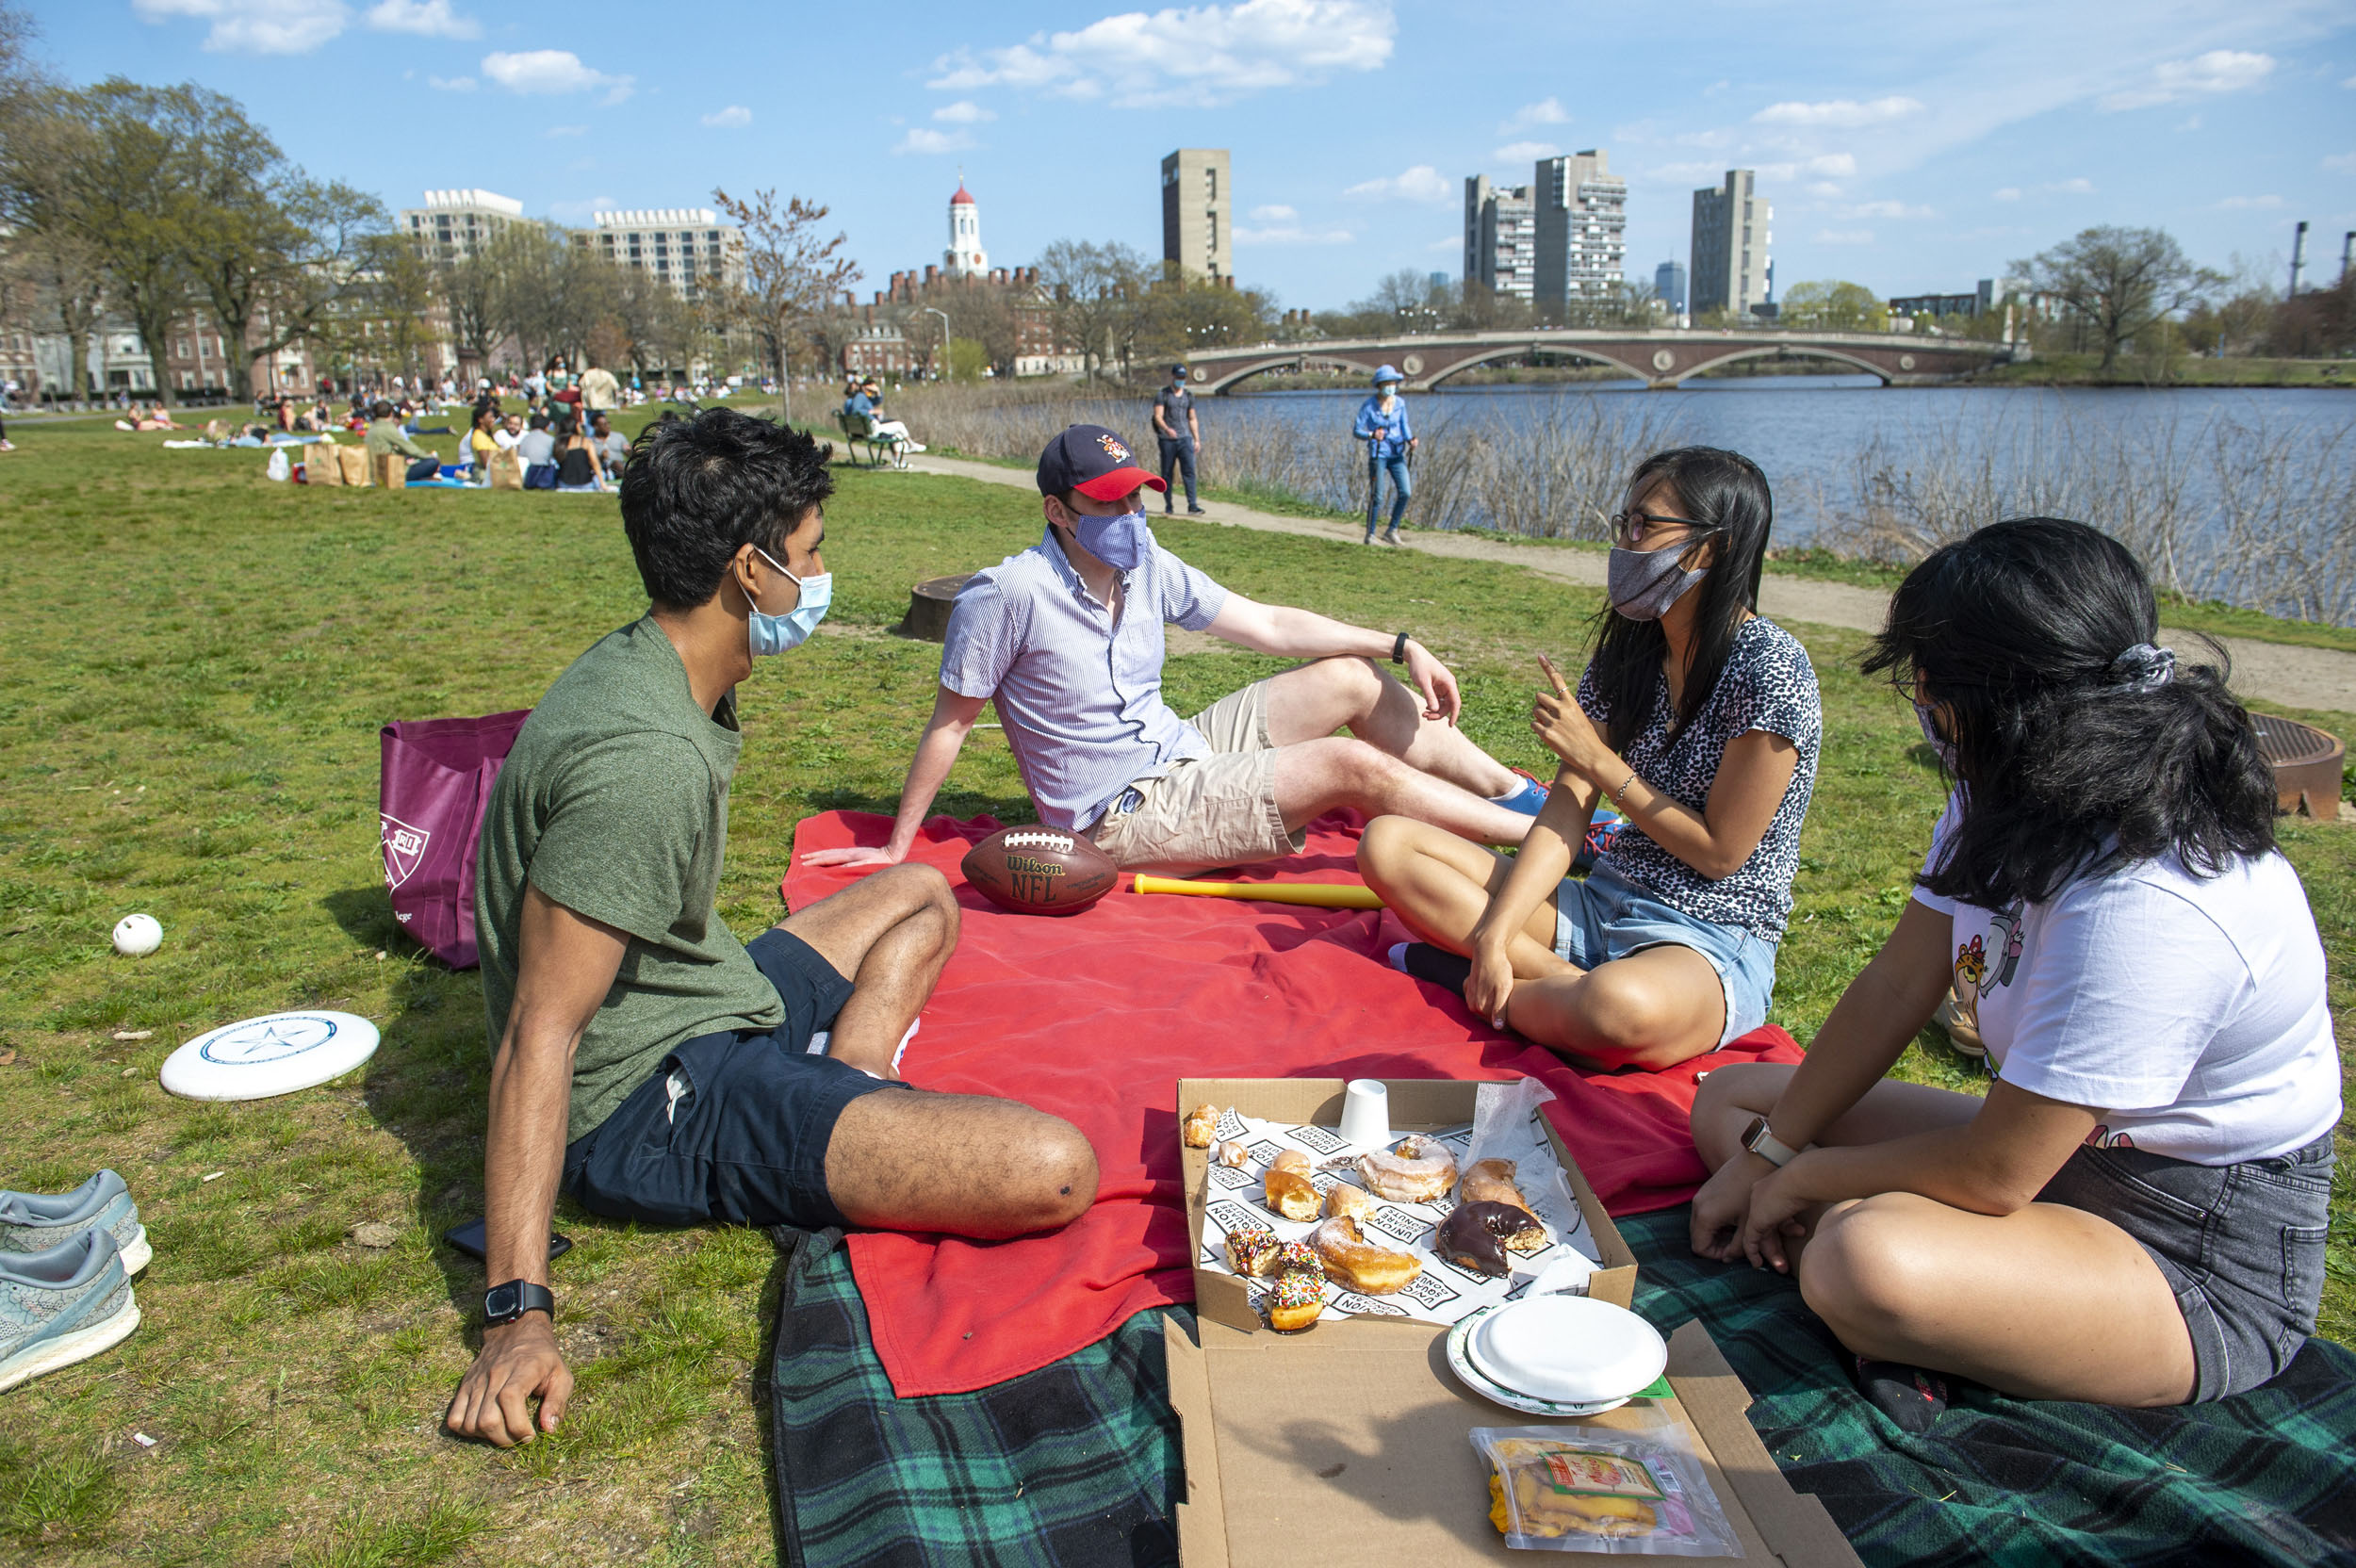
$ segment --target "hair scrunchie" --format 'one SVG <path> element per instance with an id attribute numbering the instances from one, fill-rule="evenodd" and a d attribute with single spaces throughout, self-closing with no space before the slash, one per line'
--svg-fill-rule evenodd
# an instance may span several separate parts
<path id="1" fill-rule="evenodd" d="M 2125 693 L 2144 694 L 2155 691 L 2170 683 L 2174 678 L 2177 657 L 2173 649 L 2148 643 L 2139 643 L 2124 650 L 2113 660 L 2107 669 L 2108 684 L 2102 690 L 2105 695 Z"/>

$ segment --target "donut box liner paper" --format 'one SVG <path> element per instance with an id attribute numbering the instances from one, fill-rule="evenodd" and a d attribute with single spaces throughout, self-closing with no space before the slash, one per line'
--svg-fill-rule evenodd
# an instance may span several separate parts
<path id="1" fill-rule="evenodd" d="M 1502 1157 L 1515 1161 L 1515 1181 L 1550 1237 L 1547 1248 L 1532 1253 L 1507 1253 L 1512 1272 L 1500 1280 L 1447 1261 L 1435 1249 L 1437 1227 L 1456 1206 L 1453 1196 L 1415 1204 L 1380 1200 L 1381 1208 L 1361 1225 L 1368 1242 L 1415 1256 L 1424 1265 L 1416 1279 L 1399 1294 L 1366 1297 L 1327 1281 L 1323 1297 L 1327 1314 L 1402 1317 L 1448 1326 L 1482 1308 L 1517 1298 L 1540 1271 L 1573 1250 L 1600 1266 L 1600 1251 L 1547 1141 L 1539 1104 L 1551 1096 L 1530 1080 L 1519 1085 L 1481 1085 L 1479 1122 L 1422 1134 L 1445 1147 L 1461 1172 L 1473 1163 L 1476 1125 L 1481 1129 L 1478 1158 Z M 1248 1157 L 1242 1167 L 1206 1166 L 1201 1270 L 1234 1277 L 1224 1248 L 1229 1231 L 1257 1226 L 1272 1231 L 1280 1242 L 1308 1237 L 1323 1220 L 1287 1221 L 1263 1202 L 1266 1172 L 1279 1153 L 1293 1149 L 1309 1157 L 1314 1184 L 1321 1196 L 1337 1184 L 1366 1185 L 1353 1166 L 1356 1155 L 1372 1151 L 1347 1144 L 1333 1128 L 1280 1123 L 1244 1116 L 1229 1107 L 1220 1118 L 1215 1138 L 1243 1144 Z M 1243 1279 L 1254 1310 L 1264 1313 L 1273 1280 Z M 1337 1157 L 1350 1164 L 1323 1168 Z"/>

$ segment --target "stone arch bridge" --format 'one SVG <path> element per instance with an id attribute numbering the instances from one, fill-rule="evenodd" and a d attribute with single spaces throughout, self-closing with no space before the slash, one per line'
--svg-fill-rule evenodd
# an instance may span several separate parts
<path id="1" fill-rule="evenodd" d="M 2012 349 L 2003 344 L 1887 334 L 1647 329 L 1560 329 L 1540 331 L 1410 335 L 1388 338 L 1264 344 L 1203 351 L 1188 360 L 1196 391 L 1221 394 L 1256 375 L 1330 367 L 1367 375 L 1388 363 L 1405 374 L 1407 390 L 1422 390 L 1481 365 L 1540 353 L 1581 358 L 1643 382 L 1651 389 L 1672 389 L 1690 377 L 1748 360 L 1788 353 L 1824 360 L 1829 366 L 1874 375 L 1886 385 L 1936 384 L 1960 378 L 2012 358 Z"/>

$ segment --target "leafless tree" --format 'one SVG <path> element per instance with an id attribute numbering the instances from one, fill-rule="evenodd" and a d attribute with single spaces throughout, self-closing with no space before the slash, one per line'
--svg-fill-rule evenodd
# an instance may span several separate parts
<path id="1" fill-rule="evenodd" d="M 752 334 L 773 368 L 779 388 L 781 416 L 790 417 L 790 353 L 805 335 L 808 319 L 824 311 L 862 276 L 859 266 L 841 253 L 848 237 L 842 232 L 821 238 L 820 229 L 830 208 L 794 196 L 780 208 L 774 188 L 754 190 L 751 201 L 739 201 L 715 188 L 714 203 L 740 227 L 745 243 L 743 282 L 715 291 L 720 307 Z"/>

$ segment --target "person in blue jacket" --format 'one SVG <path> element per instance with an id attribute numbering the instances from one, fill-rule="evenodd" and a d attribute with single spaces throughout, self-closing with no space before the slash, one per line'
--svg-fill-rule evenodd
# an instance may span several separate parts
<path id="1" fill-rule="evenodd" d="M 1365 544 L 1375 543 L 1383 476 L 1387 470 L 1392 484 L 1393 501 L 1388 528 L 1383 533 L 1383 544 L 1400 546 L 1399 527 L 1412 492 L 1408 460 L 1416 443 L 1403 401 L 1396 392 L 1404 378 L 1393 366 L 1382 365 L 1374 375 L 1375 391 L 1360 407 L 1354 423 L 1353 437 L 1368 444 L 1369 483 Z"/>

